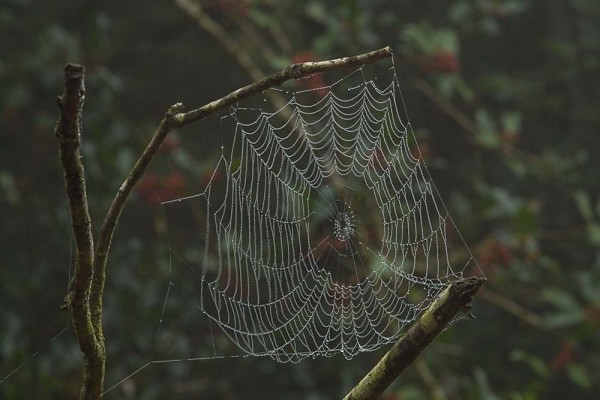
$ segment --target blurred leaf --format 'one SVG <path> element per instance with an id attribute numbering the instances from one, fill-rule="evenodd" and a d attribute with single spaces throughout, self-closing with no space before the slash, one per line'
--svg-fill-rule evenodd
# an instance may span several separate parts
<path id="1" fill-rule="evenodd" d="M 522 205 L 516 213 L 514 217 L 514 222 L 517 233 L 524 235 L 531 234 L 537 230 L 538 226 L 538 217 L 536 213 L 527 205 Z"/>
<path id="2" fill-rule="evenodd" d="M 567 40 L 549 40 L 545 42 L 545 47 L 550 51 L 557 56 L 564 58 L 571 58 L 574 56 L 576 49 L 572 45 L 572 43 Z"/>
<path id="3" fill-rule="evenodd" d="M 452 53 L 458 53 L 459 47 L 459 41 L 458 37 L 454 31 L 449 29 L 434 29 L 429 22 L 422 22 L 417 24 L 407 24 L 402 31 L 401 36 L 408 48 L 410 53 L 415 54 L 432 54 L 437 52 L 446 51 Z"/>
<path id="4" fill-rule="evenodd" d="M 557 307 L 559 309 L 567 311 L 574 311 L 579 309 L 579 305 L 570 293 L 562 289 L 557 289 L 547 288 L 542 291 L 541 295 L 542 299 L 543 299 Z"/>
<path id="5" fill-rule="evenodd" d="M 420 400 L 428 396 L 422 389 L 415 385 L 407 384 L 405 385 L 401 385 L 399 389 L 396 390 L 396 392 L 399 396 L 400 399 L 407 400 Z"/>
<path id="6" fill-rule="evenodd" d="M 587 237 L 589 241 L 592 245 L 597 247 L 600 246 L 600 223 L 596 222 L 593 222 L 588 224 L 587 229 Z"/>
<path id="7" fill-rule="evenodd" d="M 261 27 L 265 27 L 270 25 L 272 22 L 272 17 L 268 14 L 264 12 L 256 7 L 251 7 L 248 13 L 249 18 L 257 25 Z"/>
<path id="8" fill-rule="evenodd" d="M 545 324 L 549 327 L 554 328 L 562 328 L 574 325 L 579 323 L 584 320 L 584 314 L 580 311 L 575 312 L 561 312 L 553 313 L 544 317 Z"/>
<path id="9" fill-rule="evenodd" d="M 594 215 L 593 211 L 589 197 L 585 191 L 581 190 L 577 190 L 573 195 L 576 202 L 579 210 L 581 214 L 587 222 L 593 221 Z"/>
<path id="10" fill-rule="evenodd" d="M 11 107 L 15 107 L 16 108 L 21 107 L 31 101 L 31 89 L 24 84 L 19 82 L 13 82 L 11 85 L 5 88 L 6 92 L 6 97 L 5 104 Z"/>
<path id="11" fill-rule="evenodd" d="M 496 35 L 500 33 L 501 29 L 499 24 L 497 20 L 493 18 L 485 18 L 481 19 L 479 24 L 482 30 L 486 33 L 490 35 Z"/>
<path id="12" fill-rule="evenodd" d="M 20 193 L 14 181 L 14 177 L 8 172 L 0 171 L 0 190 L 4 196 L 2 196 L 9 204 L 16 205 L 20 200 Z"/>
<path id="13" fill-rule="evenodd" d="M 324 23 L 329 17 L 327 10 L 324 4 L 318 1 L 310 1 L 305 6 L 305 12 L 311 17 L 318 21 Z"/>
<path id="14" fill-rule="evenodd" d="M 506 158 L 505 161 L 514 174 L 520 177 L 525 177 L 525 176 L 528 172 L 528 167 L 526 163 L 519 159 L 514 157 L 510 157 L 512 158 Z"/>
<path id="15" fill-rule="evenodd" d="M 493 392 L 490 386 L 490 384 L 486 374 L 484 370 L 480 368 L 476 368 L 474 372 L 476 382 L 478 390 L 478 399 L 485 400 L 500 400 L 500 397 Z"/>
<path id="16" fill-rule="evenodd" d="M 584 312 L 578 303 L 569 292 L 561 289 L 544 289 L 541 295 L 542 299 L 555 306 L 557 310 L 546 315 L 544 319 L 547 325 L 554 328 L 560 328 L 570 326 L 582 322 L 585 316 Z"/>
<path id="17" fill-rule="evenodd" d="M 512 217 L 523 207 L 523 201 L 518 197 L 503 188 L 495 187 L 490 187 L 483 184 L 479 190 L 484 196 L 487 202 L 485 212 L 486 217 L 489 218 Z"/>
<path id="18" fill-rule="evenodd" d="M 506 0 L 501 3 L 500 3 L 503 11 L 506 15 L 511 14 L 515 14 L 523 12 L 527 9 L 529 5 L 527 1 L 521 0 Z"/>
<path id="19" fill-rule="evenodd" d="M 472 12 L 472 5 L 465 1 L 455 1 L 451 6 L 448 12 L 448 16 L 453 22 L 458 23 L 463 23 L 471 16 Z"/>
<path id="20" fill-rule="evenodd" d="M 522 350 L 512 350 L 509 356 L 510 360 L 515 361 L 523 362 L 527 364 L 533 372 L 537 375 L 542 378 L 547 378 L 550 373 L 545 361 L 538 357 L 534 355 L 528 353 Z"/>
<path id="21" fill-rule="evenodd" d="M 582 271 L 577 274 L 577 280 L 579 283 L 581 290 L 582 297 L 591 303 L 600 304 L 600 290 L 598 286 L 600 283 L 600 279 L 596 276 L 593 275 L 593 272 L 588 270 L 589 271 Z"/>
<path id="22" fill-rule="evenodd" d="M 320 36 L 312 42 L 312 46 L 316 53 L 322 54 L 326 54 L 333 48 L 335 44 L 339 39 L 339 33 L 338 29 L 331 29 L 325 34 Z"/>
<path id="23" fill-rule="evenodd" d="M 513 111 L 513 112 L 504 113 L 501 117 L 501 126 L 506 130 L 512 132 L 516 132 L 520 131 L 521 127 L 521 113 Z"/>
<path id="24" fill-rule="evenodd" d="M 589 375 L 588 371 L 583 365 L 579 364 L 571 364 L 567 366 L 566 371 L 568 376 L 571 381 L 580 387 L 586 389 L 590 388 L 592 386 L 592 382 Z"/>
<path id="25" fill-rule="evenodd" d="M 577 205 L 580 213 L 584 219 L 587 223 L 586 229 L 588 241 L 594 246 L 600 246 L 600 224 L 595 217 L 594 212 L 591 201 L 587 193 L 581 190 L 577 190 L 573 195 Z"/>
<path id="26" fill-rule="evenodd" d="M 477 142 L 488 148 L 494 149 L 500 146 L 501 142 L 496 123 L 488 112 L 482 109 L 479 109 L 476 114 L 476 120 L 478 128 L 478 132 L 476 138 Z"/>
<path id="27" fill-rule="evenodd" d="M 557 182 L 563 182 L 571 180 L 573 176 L 581 172 L 577 170 L 582 164 L 586 162 L 587 155 L 583 149 L 574 154 L 566 155 L 562 155 L 556 150 L 545 150 L 541 155 L 531 160 L 531 172 L 541 179 Z"/>

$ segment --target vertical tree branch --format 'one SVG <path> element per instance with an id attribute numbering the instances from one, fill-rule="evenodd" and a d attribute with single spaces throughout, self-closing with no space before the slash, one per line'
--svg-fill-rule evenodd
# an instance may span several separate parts
<path id="1" fill-rule="evenodd" d="M 114 232 L 129 195 L 158 151 L 165 138 L 173 129 L 190 124 L 243 99 L 292 79 L 297 79 L 313 73 L 371 63 L 392 56 L 391 48 L 387 47 L 382 49 L 359 55 L 326 61 L 293 64 L 272 75 L 237 90 L 200 108 L 184 113 L 182 103 L 171 106 L 148 144 L 117 192 L 106 215 L 99 233 L 97 246 L 94 251 L 91 224 L 87 202 L 84 170 L 80 151 L 82 110 L 85 92 L 83 66 L 70 64 L 65 67 L 64 95 L 58 98 L 60 113 L 55 132 L 59 144 L 66 189 L 76 244 L 76 266 L 65 304 L 71 311 L 73 325 L 84 356 L 84 381 L 79 399 L 97 399 L 102 398 L 106 357 L 102 321 L 103 294 L 106 275 L 106 264 Z"/>
<path id="2" fill-rule="evenodd" d="M 76 245 L 76 261 L 75 270 L 69 286 L 66 304 L 70 310 L 72 321 L 84 358 L 84 381 L 80 395 L 81 399 L 99 398 L 102 392 L 104 376 L 104 343 L 102 339 L 102 326 L 92 323 L 89 306 L 89 297 L 94 255 L 91 221 L 88 208 L 84 169 L 80 150 L 82 110 L 85 94 L 83 65 L 67 64 L 64 71 L 64 93 L 57 101 L 60 112 L 55 131 L 64 175 L 65 185 L 70 211 L 72 227 Z"/>
<path id="3" fill-rule="evenodd" d="M 445 329 L 459 311 L 466 309 L 481 285 L 486 281 L 482 278 L 468 278 L 451 284 L 441 293 L 421 316 L 417 322 L 411 326 L 405 334 L 401 336 L 390 350 L 375 366 L 350 392 L 344 399 L 349 400 L 372 400 L 378 398 L 383 392 L 397 377 L 401 372 L 413 362 L 420 353 L 424 349 Z"/>

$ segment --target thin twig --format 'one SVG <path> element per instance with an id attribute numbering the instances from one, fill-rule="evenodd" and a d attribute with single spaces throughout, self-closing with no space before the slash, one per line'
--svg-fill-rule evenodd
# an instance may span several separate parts
<path id="1" fill-rule="evenodd" d="M 273 38 L 278 45 L 282 52 L 289 53 L 293 51 L 293 47 L 291 42 L 286 33 L 282 28 L 282 27 L 279 23 L 269 24 L 269 29 Z"/>
<path id="2" fill-rule="evenodd" d="M 57 101 L 60 112 L 55 131 L 55 135 L 58 141 L 60 157 L 64 174 L 65 188 L 70 209 L 72 228 L 76 246 L 76 260 L 74 273 L 70 282 L 65 306 L 70 310 L 73 326 L 84 357 L 84 381 L 80 395 L 80 399 L 98 398 L 102 392 L 105 353 L 101 321 L 97 324 L 92 320 L 88 301 L 93 264 L 94 252 L 91 220 L 88 207 L 84 168 L 80 149 L 81 141 L 81 121 L 85 94 L 84 77 L 85 73 L 83 65 L 67 64 L 64 71 L 64 93 Z"/>
<path id="3" fill-rule="evenodd" d="M 203 9 L 199 3 L 188 0 L 175 0 L 176 5 L 191 18 L 196 22 L 198 26 L 217 40 L 227 52 L 246 72 L 253 81 L 258 81 L 263 78 L 265 74 L 253 61 L 248 48 L 240 45 L 220 24 L 209 16 Z M 268 92 L 267 95 L 275 109 L 282 109 L 285 105 L 287 101 L 280 95 L 275 92 Z M 268 50 L 262 49 L 261 53 L 269 52 L 272 53 L 271 49 Z"/>
<path id="4" fill-rule="evenodd" d="M 424 349 L 443 331 L 459 311 L 466 309 L 485 279 L 473 277 L 452 283 L 441 293 L 421 316 L 398 340 L 390 350 L 375 366 L 353 389 L 344 399 L 349 400 L 372 400 L 378 398 L 383 392 L 397 377 L 401 372 L 413 362 L 420 353 Z"/>
<path id="5" fill-rule="evenodd" d="M 189 0 L 175 0 L 175 2 L 184 13 L 195 21 L 197 25 L 215 38 L 232 57 L 248 74 L 252 80 L 257 81 L 265 76 L 249 52 L 250 46 L 243 46 L 237 41 L 215 20 L 210 17 L 203 9 L 199 3 Z M 275 109 L 279 110 L 276 115 L 285 122 L 292 117 L 290 109 L 286 105 L 288 101 L 278 91 L 267 91 L 263 93 Z M 259 49 L 258 53 L 270 55 L 274 58 L 274 53 L 267 43 L 263 39 L 248 23 L 242 22 L 237 22 L 246 31 L 248 36 L 254 38 L 254 43 Z M 333 173 L 328 178 L 334 187 L 343 192 L 343 182 L 339 174 Z M 302 142 L 306 142 L 306 136 L 297 131 L 296 133 Z M 332 167 L 327 160 L 324 168 L 328 169 Z"/>
<path id="6" fill-rule="evenodd" d="M 460 126 L 468 132 L 475 135 L 479 130 L 476 124 L 461 110 L 451 102 L 439 94 L 428 82 L 423 79 L 418 77 L 414 77 L 413 80 L 415 87 L 448 115 Z"/>
<path id="7" fill-rule="evenodd" d="M 106 263 L 114 232 L 125 204 L 133 188 L 143 175 L 147 167 L 160 148 L 161 145 L 165 138 L 175 127 L 182 126 L 182 124 L 175 121 L 174 116 L 184 108 L 181 102 L 171 106 L 160 123 L 151 140 L 118 190 L 106 215 L 99 233 L 94 262 L 91 301 L 93 304 L 92 309 L 97 311 L 95 318 L 101 319 L 102 305 L 102 297 L 106 273 Z"/>
<path id="8" fill-rule="evenodd" d="M 222 109 L 250 96 L 276 86 L 279 86 L 286 81 L 293 79 L 298 79 L 311 74 L 360 65 L 370 64 L 381 59 L 392 57 L 392 51 L 390 47 L 384 48 L 360 55 L 340 58 L 326 61 L 307 62 L 290 65 L 275 73 L 261 80 L 238 89 L 223 98 L 214 101 L 200 108 L 188 112 L 175 115 L 175 119 L 180 126 L 183 126 L 202 119 L 218 110 Z"/>
<path id="9" fill-rule="evenodd" d="M 425 361 L 422 358 L 415 361 L 415 366 L 418 373 L 421 378 L 427 386 L 431 394 L 431 398 L 434 400 L 446 400 L 447 397 L 442 387 L 438 383 L 438 379 L 436 379 Z"/>
<path id="10" fill-rule="evenodd" d="M 518 304 L 512 300 L 501 295 L 489 289 L 480 290 L 479 298 L 498 307 L 521 320 L 527 324 L 537 329 L 546 330 L 547 328 L 542 318 L 536 314 Z"/>
<path id="11" fill-rule="evenodd" d="M 197 23 L 199 27 L 218 40 L 219 42 L 228 53 L 235 58 L 238 63 L 249 75 L 255 81 L 260 79 L 265 75 L 254 64 L 248 52 L 234 40 L 231 38 L 230 34 L 223 29 L 220 25 L 205 12 L 200 3 L 188 0 L 174 0 L 177 6 Z"/>
<path id="12" fill-rule="evenodd" d="M 239 26 L 241 31 L 242 37 L 247 37 L 252 44 L 257 44 L 259 47 L 258 52 L 264 60 L 276 60 L 278 56 L 277 55 L 270 46 L 253 25 L 249 23 L 248 19 L 242 19 L 236 18 L 235 21 Z"/>

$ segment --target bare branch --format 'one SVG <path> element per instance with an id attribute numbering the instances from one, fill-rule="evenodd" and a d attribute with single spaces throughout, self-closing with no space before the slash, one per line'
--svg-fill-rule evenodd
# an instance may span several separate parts
<path id="1" fill-rule="evenodd" d="M 279 86 L 286 81 L 293 79 L 298 79 L 311 74 L 333 70 L 346 67 L 369 64 L 382 59 L 391 57 L 393 54 L 390 46 L 371 52 L 355 56 L 339 58 L 326 61 L 309 62 L 293 64 L 257 82 L 248 85 L 239 89 L 220 99 L 214 101 L 200 108 L 184 113 L 175 116 L 175 119 L 183 126 L 202 119 L 211 114 L 219 110 L 229 106 L 245 98 L 273 87 Z"/>
<path id="2" fill-rule="evenodd" d="M 425 361 L 421 358 L 415 361 L 415 366 L 417 371 L 421 378 L 427 386 L 429 388 L 430 394 L 432 400 L 446 400 L 447 398 L 446 394 L 442 386 L 438 384 L 439 380 L 435 377 Z"/>
<path id="3" fill-rule="evenodd" d="M 489 289 L 484 289 L 479 294 L 479 298 L 502 309 L 512 315 L 522 320 L 522 321 L 535 328 L 543 330 L 547 330 L 547 327 L 542 317 L 529 310 L 510 299 Z"/>
<path id="4" fill-rule="evenodd" d="M 397 377 L 401 372 L 413 362 L 420 353 L 424 349 L 432 342 L 435 337 L 441 333 L 458 313 L 468 307 L 479 287 L 484 283 L 486 279 L 473 277 L 452 283 L 441 293 L 421 316 L 418 321 L 408 329 L 381 360 L 374 367 L 352 390 L 344 399 L 349 400 L 370 400 L 378 398 L 383 392 Z"/>
<path id="5" fill-rule="evenodd" d="M 151 140 L 118 190 L 108 211 L 102 225 L 99 235 L 94 262 L 92 286 L 92 292 L 90 298 L 93 320 L 101 320 L 102 316 L 102 299 L 106 274 L 106 263 L 112 240 L 112 237 L 125 204 L 133 188 L 143 175 L 150 162 L 159 150 L 164 139 L 173 128 L 180 125 L 174 119 L 174 115 L 182 110 L 183 106 L 180 102 L 169 108 L 165 116 L 160 123 Z"/>
<path id="6" fill-rule="evenodd" d="M 415 76 L 413 79 L 415 87 L 441 109 L 461 127 L 468 132 L 475 135 L 479 132 L 479 129 L 475 123 L 461 110 L 451 102 L 439 94 L 436 89 L 423 79 Z"/>
<path id="7" fill-rule="evenodd" d="M 256 66 L 252 60 L 248 51 L 235 40 L 231 36 L 224 28 L 207 14 L 204 11 L 200 3 L 189 0 L 175 0 L 176 5 L 190 17 L 194 19 L 198 26 L 215 38 L 223 47 L 238 63 L 248 74 L 255 81 L 259 80 L 265 75 Z"/>
<path id="8" fill-rule="evenodd" d="M 102 343 L 102 378 L 104 371 L 104 340 L 101 327 L 102 321 L 102 302 L 106 273 L 106 264 L 109 251 L 111 246 L 113 235 L 126 202 L 133 188 L 143 175 L 149 164 L 159 150 L 161 145 L 165 138 L 173 129 L 187 125 L 203 118 L 242 99 L 263 91 L 293 78 L 297 79 L 312 73 L 369 63 L 392 56 L 391 48 L 387 47 L 376 51 L 352 57 L 347 57 L 328 61 L 304 63 L 291 65 L 276 73 L 259 81 L 239 89 L 220 99 L 212 102 L 205 106 L 187 113 L 182 113 L 183 106 L 180 102 L 170 107 L 150 141 L 119 189 L 106 215 L 99 233 L 93 264 L 90 299 L 91 322 L 94 326 L 98 326 L 97 335 L 98 343 Z"/>
<path id="9" fill-rule="evenodd" d="M 70 309 L 72 321 L 84 359 L 84 381 L 80 395 L 80 399 L 97 398 L 101 395 L 104 376 L 104 342 L 102 338 L 102 326 L 94 324 L 91 318 L 88 302 L 94 255 L 91 221 L 88 208 L 84 169 L 80 149 L 82 112 L 85 94 L 84 79 L 84 67 L 76 64 L 67 64 L 64 71 L 64 93 L 57 101 L 60 112 L 55 131 L 64 175 L 65 187 L 69 205 L 73 232 L 76 245 L 76 264 L 66 300 L 66 306 Z"/>
<path id="10" fill-rule="evenodd" d="M 183 105 L 179 103 L 172 106 L 164 117 L 150 142 L 119 189 L 105 218 L 99 234 L 94 263 L 94 276 L 92 287 L 91 305 L 95 320 L 101 319 L 101 312 L 102 294 L 104 285 L 106 262 L 115 229 L 125 204 L 133 188 L 142 176 L 150 162 L 158 151 L 163 141 L 171 130 L 190 124 L 248 97 L 283 83 L 288 80 L 297 79 L 310 74 L 371 63 L 392 56 L 391 48 L 387 47 L 382 49 L 359 55 L 325 61 L 300 63 L 291 65 L 257 82 L 250 84 L 204 106 L 186 113 L 182 113 Z"/>
<path id="11" fill-rule="evenodd" d="M 187 15 L 195 21 L 199 27 L 216 39 L 233 59 L 245 70 L 250 78 L 254 81 L 258 81 L 263 78 L 265 74 L 253 60 L 250 51 L 250 47 L 242 45 L 216 21 L 207 14 L 201 6 L 199 2 L 195 2 L 190 0 L 175 0 L 176 5 Z M 268 92 L 267 96 L 273 105 L 275 109 L 281 109 L 285 106 L 286 101 L 282 96 L 275 92 Z M 260 46 L 259 54 L 273 54 L 272 50 L 262 42 L 255 43 Z"/>

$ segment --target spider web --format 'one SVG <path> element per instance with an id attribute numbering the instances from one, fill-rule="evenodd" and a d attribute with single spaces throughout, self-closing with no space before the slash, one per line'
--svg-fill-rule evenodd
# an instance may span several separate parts
<path id="1" fill-rule="evenodd" d="M 234 106 L 220 120 L 231 122 L 232 128 L 223 130 L 221 152 L 202 190 L 188 196 L 160 200 L 168 218 L 169 249 L 172 258 L 167 292 L 163 302 L 151 360 L 108 388 L 105 395 L 152 364 L 257 356 L 268 357 L 280 363 L 297 363 L 308 357 L 343 355 L 347 360 L 362 352 L 373 351 L 397 340 L 406 325 L 415 321 L 447 285 L 468 275 L 482 273 L 441 199 L 425 165 L 407 116 L 393 63 L 384 73 L 368 78 L 364 66 L 330 84 L 303 90 L 269 89 L 279 100 L 284 99 L 283 106 L 271 113 L 265 106 Z M 206 332 L 210 333 L 209 349 L 187 357 L 169 358 L 169 330 L 170 299 L 176 291 L 194 306 L 192 318 L 207 316 Z M 40 353 L 36 352 L 0 381 L 4 382 Z M 68 326 L 52 338 L 50 344 L 68 330 Z M 449 240 L 449 233 L 461 241 Z"/>
<path id="2" fill-rule="evenodd" d="M 232 131 L 223 132 L 221 154 L 202 192 L 162 202 L 169 212 L 170 250 L 187 274 L 181 285 L 171 280 L 165 306 L 173 287 L 181 292 L 209 319 L 214 346 L 213 326 L 247 356 L 268 356 L 279 362 L 298 362 L 307 357 L 342 355 L 348 359 L 362 352 L 372 351 L 397 340 L 406 325 L 414 321 L 449 283 L 462 278 L 465 272 L 477 267 L 471 253 L 457 265 L 451 261 L 447 234 L 449 228 L 457 232 L 425 166 L 405 111 L 393 63 L 388 73 L 368 79 L 363 66 L 329 85 L 303 90 L 271 89 L 286 101 L 284 106 L 272 113 L 263 107 L 235 105 L 222 119 L 233 123 Z M 220 357 L 216 352 L 207 358 Z"/>

